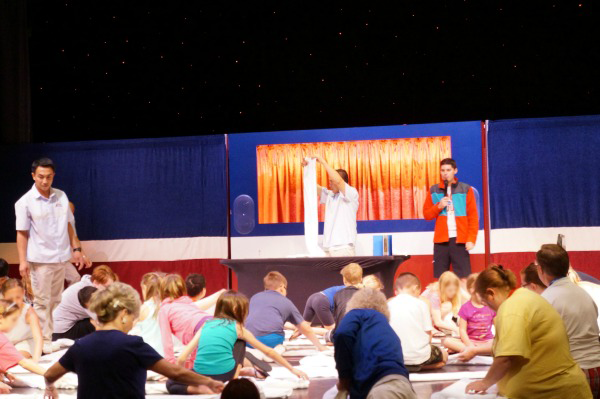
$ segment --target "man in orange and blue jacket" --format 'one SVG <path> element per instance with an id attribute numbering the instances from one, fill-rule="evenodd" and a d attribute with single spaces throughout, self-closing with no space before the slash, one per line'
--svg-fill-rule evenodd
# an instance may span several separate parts
<path id="1" fill-rule="evenodd" d="M 423 213 L 426 220 L 436 219 L 434 238 L 434 275 L 437 279 L 445 271 L 449 270 L 451 264 L 455 273 L 462 278 L 467 278 L 471 271 L 469 252 L 475 245 L 479 228 L 479 224 L 476 201 L 473 189 L 467 184 L 459 181 L 454 177 L 458 172 L 456 162 L 449 157 L 440 161 L 440 172 L 442 181 L 430 188 L 424 204 Z"/>

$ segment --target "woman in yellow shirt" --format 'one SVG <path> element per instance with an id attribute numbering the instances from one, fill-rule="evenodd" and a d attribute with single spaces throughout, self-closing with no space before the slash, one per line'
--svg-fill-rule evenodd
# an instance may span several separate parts
<path id="1" fill-rule="evenodd" d="M 483 393 L 491 386 L 497 383 L 500 394 L 512 399 L 527 398 L 559 399 L 568 398 L 592 399 L 592 394 L 585 376 L 570 354 L 567 334 L 560 316 L 552 306 L 541 296 L 523 288 L 516 289 L 516 277 L 510 270 L 506 270 L 499 266 L 494 266 L 480 273 L 475 283 L 475 290 L 486 304 L 497 312 L 495 320 L 496 334 L 493 345 L 494 361 L 484 379 L 470 383 L 466 388 L 466 393 Z"/>

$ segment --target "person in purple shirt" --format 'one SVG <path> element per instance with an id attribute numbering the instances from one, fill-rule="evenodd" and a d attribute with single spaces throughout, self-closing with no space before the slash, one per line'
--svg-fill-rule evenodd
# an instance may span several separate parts
<path id="1" fill-rule="evenodd" d="M 476 355 L 492 355 L 492 343 L 494 337 L 492 331 L 493 320 L 496 314 L 492 309 L 482 303 L 480 298 L 474 289 L 474 284 L 479 273 L 472 273 L 467 280 L 467 288 L 471 296 L 471 300 L 463 304 L 458 313 L 460 319 L 459 323 L 460 339 L 452 338 L 445 338 L 441 343 L 449 349 L 460 353 L 459 358 L 462 361 L 467 361 L 471 359 Z"/>
<path id="2" fill-rule="evenodd" d="M 287 291 L 287 280 L 280 272 L 272 271 L 267 274 L 264 279 L 264 285 L 265 291 L 255 294 L 250 301 L 250 308 L 248 317 L 246 321 L 246 327 L 259 341 L 268 346 L 273 348 L 283 343 L 284 339 L 284 327 L 287 322 L 291 323 L 315 345 L 321 352 L 328 349 L 320 343 L 309 324 L 303 318 L 294 304 L 286 297 Z"/>

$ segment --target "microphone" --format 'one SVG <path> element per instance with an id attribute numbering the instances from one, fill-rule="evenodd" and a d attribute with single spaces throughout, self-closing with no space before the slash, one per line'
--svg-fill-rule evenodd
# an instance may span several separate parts
<path id="1" fill-rule="evenodd" d="M 448 188 L 449 183 L 448 182 L 447 180 L 444 180 L 444 196 L 447 196 Z"/>

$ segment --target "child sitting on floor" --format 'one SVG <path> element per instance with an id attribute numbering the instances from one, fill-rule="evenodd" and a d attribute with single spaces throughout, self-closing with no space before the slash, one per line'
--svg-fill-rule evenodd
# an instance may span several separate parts
<path id="1" fill-rule="evenodd" d="M 381 291 L 383 291 L 384 287 L 384 286 L 380 279 L 375 275 L 369 275 L 363 278 L 363 287 Z"/>
<path id="2" fill-rule="evenodd" d="M 450 337 L 443 339 L 442 344 L 449 349 L 456 352 L 460 352 L 459 360 L 468 361 L 476 355 L 491 355 L 493 336 L 492 332 L 493 320 L 496 314 L 493 310 L 483 304 L 474 287 L 478 274 L 477 272 L 469 276 L 467 280 L 467 288 L 472 298 L 462 306 L 459 312 L 460 319 L 459 323 L 460 335 L 460 339 Z"/>
<path id="3" fill-rule="evenodd" d="M 450 271 L 447 271 L 442 274 L 437 282 L 430 284 L 421 296 L 428 302 L 434 326 L 441 331 L 447 334 L 459 334 L 459 328 L 454 319 L 458 317 L 458 312 L 462 304 L 462 297 L 460 289 L 460 280 L 457 275 Z"/>
<path id="4" fill-rule="evenodd" d="M 247 379 L 237 379 L 229 382 L 221 394 L 221 399 L 260 399 L 260 393 L 257 387 L 254 383 Z"/>
<path id="5" fill-rule="evenodd" d="M 188 294 L 196 306 L 198 306 L 201 310 L 206 311 L 211 314 L 214 314 L 216 302 L 221 294 L 227 290 L 222 289 L 207 297 L 206 296 L 206 281 L 203 275 L 194 273 L 188 275 L 185 281 Z"/>
<path id="6" fill-rule="evenodd" d="M 10 332 L 18 322 L 20 317 L 21 311 L 17 303 L 8 301 L 4 299 L 0 299 L 0 370 L 7 371 L 14 366 L 19 365 L 25 369 L 35 374 L 44 375 L 46 370 L 30 359 L 25 359 L 22 354 L 18 351 L 5 334 Z"/>
<path id="7" fill-rule="evenodd" d="M 196 355 L 193 370 L 197 373 L 224 382 L 235 379 L 239 376 L 244 361 L 247 343 L 251 345 L 289 370 L 298 377 L 308 379 L 306 374 L 294 368 L 278 353 L 273 349 L 263 344 L 255 338 L 253 334 L 244 327 L 244 322 L 247 316 L 249 306 L 248 299 L 242 294 L 232 291 L 227 291 L 219 297 L 216 307 L 215 318 L 206 322 L 193 339 L 186 347 L 178 359 L 178 364 L 183 364 L 192 352 L 196 350 Z M 171 381 L 167 381 L 167 388 L 170 394 L 197 394 L 196 388 Z"/>
<path id="8" fill-rule="evenodd" d="M 337 327 L 334 337 L 336 367 L 338 371 L 339 379 L 337 384 L 339 391 L 349 392 L 351 398 L 383 399 L 390 398 L 416 399 L 416 395 L 408 378 L 408 372 L 404 365 L 403 350 L 400 340 L 388 322 L 390 316 L 385 296 L 379 291 L 368 289 L 362 289 L 355 293 L 347 305 L 347 312 Z"/>
<path id="9" fill-rule="evenodd" d="M 346 313 L 346 306 L 356 292 L 363 287 L 362 283 L 363 271 L 361 266 L 356 263 L 350 263 L 341 270 L 340 273 L 343 277 L 345 288 L 337 292 L 334 296 L 334 320 L 337 327 Z M 335 332 L 335 328 L 324 337 L 329 342 L 333 341 L 333 336 Z"/>
<path id="10" fill-rule="evenodd" d="M 46 373 L 46 398 L 53 399 L 59 397 L 53 383 L 69 371 L 75 372 L 78 377 L 77 397 L 81 399 L 110 398 L 144 398 L 148 369 L 186 384 L 202 387 L 199 391 L 208 394 L 219 392 L 224 388 L 222 383 L 200 375 L 168 362 L 139 337 L 127 335 L 139 315 L 140 301 L 138 293 L 129 285 L 117 282 L 93 295 L 90 308 L 97 316 L 100 325 L 98 330 L 78 340 L 74 344 Z"/>
<path id="11" fill-rule="evenodd" d="M 176 274 L 170 274 L 162 279 L 161 286 L 161 295 L 162 301 L 158 315 L 158 319 L 161 335 L 165 359 L 174 364 L 176 360 L 174 353 L 173 334 L 183 345 L 187 345 L 193 338 L 196 333 L 206 321 L 212 318 L 212 315 L 199 309 L 188 295 L 185 283 L 182 277 Z M 185 366 L 191 368 L 192 364 L 190 363 Z"/>
<path id="12" fill-rule="evenodd" d="M 51 338 L 54 340 L 66 338 L 75 340 L 95 331 L 95 327 L 92 321 L 95 315 L 83 307 L 78 298 L 78 294 L 81 289 L 85 287 L 92 286 L 100 290 L 104 289 L 115 281 L 118 281 L 118 276 L 106 265 L 101 265 L 93 269 L 92 275 L 84 275 L 79 282 L 75 283 L 70 286 L 62 293 L 60 302 L 53 312 L 54 332 Z"/>
<path id="13" fill-rule="evenodd" d="M 249 313 L 246 324 L 246 328 L 255 336 L 258 341 L 269 347 L 273 348 L 284 343 L 284 326 L 288 321 L 292 324 L 314 344 L 319 350 L 324 351 L 328 349 L 321 344 L 311 328 L 309 323 L 305 321 L 294 304 L 286 297 L 287 293 L 287 280 L 280 272 L 272 271 L 263 278 L 265 291 L 257 293 L 251 298 L 249 308 Z"/>
<path id="14" fill-rule="evenodd" d="M 396 296 L 388 301 L 388 306 L 390 313 L 390 324 L 402 342 L 405 365 L 410 369 L 435 369 L 443 367 L 447 360 L 447 353 L 438 346 L 431 344 L 433 327 L 430 312 L 425 302 L 418 298 L 421 291 L 421 285 L 419 279 L 413 273 L 401 273 L 395 283 L 395 290 Z"/>
<path id="15" fill-rule="evenodd" d="M 38 316 L 32 306 L 24 302 L 25 292 L 24 287 L 21 281 L 16 279 L 8 279 L 2 284 L 1 289 L 2 295 L 5 300 L 16 303 L 21 311 L 17 322 L 11 331 L 5 335 L 15 347 L 25 358 L 30 359 L 37 363 L 42 355 L 43 339 L 41 327 Z"/>
<path id="16" fill-rule="evenodd" d="M 143 275 L 141 282 L 141 291 L 144 302 L 141 307 L 140 311 L 140 315 L 135 325 L 129 334 L 139 336 L 162 356 L 164 356 L 163 342 L 158 320 L 158 316 L 161 300 L 161 285 L 162 279 L 160 275 L 154 272 Z"/>

